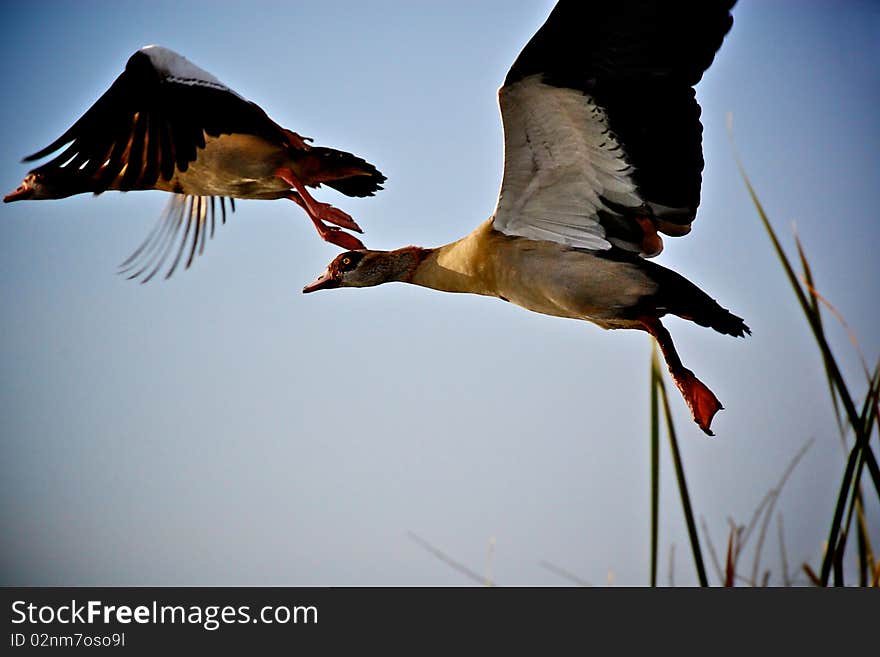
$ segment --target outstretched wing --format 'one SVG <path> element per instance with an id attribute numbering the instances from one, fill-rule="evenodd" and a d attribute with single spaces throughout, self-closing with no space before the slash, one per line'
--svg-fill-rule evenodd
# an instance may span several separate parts
<path id="1" fill-rule="evenodd" d="M 288 143 L 283 130 L 269 118 L 261 108 L 240 96 L 211 75 L 172 51 L 156 46 L 149 46 L 134 53 L 129 59 L 123 72 L 85 114 L 49 146 L 25 158 L 25 162 L 37 160 L 67 146 L 58 156 L 35 170 L 49 175 L 64 176 L 71 186 L 98 194 L 109 189 L 129 190 L 154 188 L 159 180 L 170 181 L 176 169 L 184 172 L 196 157 L 197 149 L 205 147 L 205 134 L 213 136 L 235 132 L 256 134 L 282 144 Z"/>
<path id="2" fill-rule="evenodd" d="M 171 260 L 171 264 L 164 274 L 166 279 L 172 275 L 180 263 L 184 261 L 186 270 L 190 267 L 196 255 L 202 255 L 207 238 L 213 238 L 217 213 L 219 205 L 220 222 L 226 224 L 226 199 L 222 197 L 197 196 L 173 194 L 156 225 L 144 241 L 120 267 L 119 273 L 125 275 L 130 279 L 140 279 L 141 283 L 146 283 L 157 274 L 165 263 Z M 229 197 L 230 211 L 235 212 L 234 199 Z"/>
<path id="3" fill-rule="evenodd" d="M 698 2 L 619 0 L 612 2 L 560 0 L 542 27 L 527 44 L 511 68 L 498 95 L 504 127 L 504 174 L 494 221 L 494 228 L 508 234 L 597 250 L 616 246 L 648 256 L 658 254 L 663 243 L 656 239 L 646 251 L 645 226 L 673 236 L 688 234 L 698 206 L 703 165 L 700 114 L 693 87 L 710 64 L 732 22 L 730 10 L 735 0 L 702 0 Z"/>

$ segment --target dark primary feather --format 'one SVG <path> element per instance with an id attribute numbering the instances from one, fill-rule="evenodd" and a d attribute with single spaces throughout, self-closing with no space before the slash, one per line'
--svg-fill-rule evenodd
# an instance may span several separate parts
<path id="1" fill-rule="evenodd" d="M 681 210 L 661 215 L 665 221 L 681 224 L 685 233 L 699 205 L 702 162 L 700 111 L 692 87 L 699 81 L 732 24 L 730 12 L 735 0 L 702 0 L 694 2 L 631 0 L 600 1 L 560 0 L 544 24 L 518 56 L 505 78 L 505 86 L 539 73 L 545 83 L 579 90 L 593 97 L 606 112 L 610 128 L 620 142 L 634 171 L 633 177 L 645 201 Z"/>
<path id="2" fill-rule="evenodd" d="M 97 194 L 107 190 L 129 163 L 116 187 L 124 191 L 153 188 L 160 176 L 167 181 L 172 178 L 175 166 L 183 172 L 196 157 L 197 149 L 205 147 L 204 134 L 212 136 L 234 132 L 258 135 L 283 145 L 288 142 L 282 129 L 270 119 L 260 107 L 230 91 L 201 85 L 185 84 L 163 78 L 156 70 L 147 54 L 139 51 L 130 57 L 124 71 L 90 109 L 61 136 L 45 148 L 25 158 L 26 163 L 42 158 L 67 145 L 66 149 L 52 160 L 38 168 L 37 172 L 54 173 L 65 168 L 81 181 L 81 187 Z"/>

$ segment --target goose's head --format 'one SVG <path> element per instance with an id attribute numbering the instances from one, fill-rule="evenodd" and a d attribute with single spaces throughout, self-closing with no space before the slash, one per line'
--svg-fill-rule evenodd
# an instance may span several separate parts
<path id="1" fill-rule="evenodd" d="M 415 270 L 421 262 L 428 250 L 415 247 L 408 247 L 392 251 L 355 250 L 342 253 L 333 259 L 322 274 L 314 281 L 303 288 L 304 293 L 341 287 L 369 287 L 392 281 L 410 281 Z"/>
<path id="2" fill-rule="evenodd" d="M 4 202 L 11 202 L 21 200 L 34 199 L 32 200 L 51 198 L 50 191 L 45 183 L 43 175 L 39 173 L 31 172 L 24 179 L 17 188 L 17 189 L 3 197 Z"/>
<path id="3" fill-rule="evenodd" d="M 311 283 L 303 287 L 303 294 L 319 290 L 343 287 L 369 287 L 385 282 L 385 275 L 386 270 L 382 265 L 383 256 L 386 252 L 360 250 L 346 252 L 339 255 L 331 261 L 323 273 Z"/>
<path id="4" fill-rule="evenodd" d="M 28 173 L 27 175 L 15 190 L 4 196 L 3 201 L 7 203 L 22 200 L 58 199 L 67 197 L 85 189 L 78 190 L 71 184 L 75 179 L 75 174 L 57 172 L 50 175 L 46 172 L 35 170 Z"/>

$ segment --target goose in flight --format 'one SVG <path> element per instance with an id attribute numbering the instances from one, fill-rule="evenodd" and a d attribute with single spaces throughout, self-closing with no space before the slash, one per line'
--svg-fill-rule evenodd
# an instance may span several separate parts
<path id="1" fill-rule="evenodd" d="M 712 391 L 684 366 L 660 317 L 670 313 L 734 337 L 750 332 L 744 322 L 679 274 L 646 259 L 661 253 L 662 235 L 681 236 L 689 232 L 698 207 L 703 165 L 700 113 L 694 89 L 732 24 L 732 0 L 710 0 L 688 3 L 642 0 L 593 1 L 561 0 L 515 60 L 498 94 L 504 130 L 504 173 L 498 203 L 492 216 L 463 238 L 438 248 L 406 247 L 391 251 L 353 250 L 338 255 L 304 292 L 341 287 L 367 287 L 397 280 L 443 291 L 493 296 L 541 314 L 589 321 L 606 329 L 635 329 L 649 332 L 658 342 L 672 377 L 700 428 L 710 436 L 714 414 L 723 407 Z"/>
<path id="2" fill-rule="evenodd" d="M 28 163 L 62 150 L 50 161 L 30 171 L 16 190 L 5 196 L 3 201 L 58 199 L 81 193 L 156 189 L 173 193 L 161 220 L 146 240 L 122 266 L 123 271 L 146 282 L 173 256 L 166 278 L 172 274 L 185 253 L 187 268 L 204 248 L 206 234 L 213 236 L 216 213 L 225 224 L 227 198 L 232 211 L 235 199 L 290 199 L 302 207 L 323 239 L 345 249 L 364 249 L 360 240 L 340 228 L 363 232 L 348 214 L 316 199 L 306 190 L 325 184 L 352 197 L 372 196 L 386 179 L 373 165 L 348 152 L 308 144 L 311 140 L 278 125 L 259 107 L 177 53 L 156 45 L 142 48 L 130 57 L 123 72 L 100 98 L 68 130 L 48 146 L 24 159 Z"/>

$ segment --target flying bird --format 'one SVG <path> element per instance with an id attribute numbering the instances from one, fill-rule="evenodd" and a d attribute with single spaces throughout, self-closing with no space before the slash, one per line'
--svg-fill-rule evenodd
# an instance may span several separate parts
<path id="1" fill-rule="evenodd" d="M 351 153 L 309 144 L 311 140 L 279 125 L 262 109 L 180 55 L 166 48 L 154 45 L 141 48 L 130 57 L 123 72 L 83 116 L 51 144 L 23 160 L 29 163 L 62 150 L 53 159 L 29 172 L 17 189 L 4 197 L 4 201 L 59 199 L 76 194 L 155 189 L 173 193 L 158 225 L 121 268 L 133 278 L 151 279 L 169 257 L 174 256 L 165 278 L 171 275 L 185 253 L 188 268 L 197 252 L 202 254 L 207 232 L 213 237 L 216 214 L 225 223 L 227 198 L 234 212 L 234 199 L 290 199 L 304 209 L 322 239 L 346 249 L 364 249 L 360 240 L 341 228 L 363 232 L 348 214 L 326 203 L 319 202 L 306 190 L 325 184 L 350 197 L 372 196 L 386 179 L 373 165 Z"/>
<path id="2" fill-rule="evenodd" d="M 680 237 L 690 232 L 699 203 L 703 166 L 700 113 L 694 90 L 731 26 L 733 0 L 708 0 L 690 3 L 638 0 L 608 2 L 561 0 L 513 63 L 498 94 L 504 133 L 504 169 L 499 199 L 493 215 L 464 238 L 437 248 L 406 247 L 391 251 L 352 250 L 339 255 L 303 292 L 342 287 L 369 287 L 395 280 L 443 291 L 493 296 L 541 314 L 589 321 L 605 329 L 634 329 L 648 332 L 658 342 L 672 377 L 700 428 L 710 436 L 713 417 L 722 407 L 714 393 L 683 364 L 660 318 L 670 313 L 725 334 L 740 337 L 750 332 L 746 324 L 678 273 L 647 260 L 663 250 L 661 234 Z"/>

